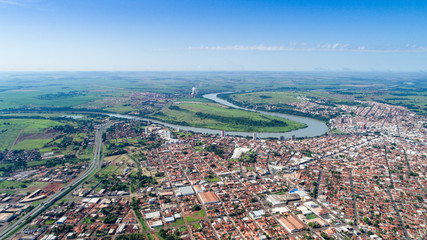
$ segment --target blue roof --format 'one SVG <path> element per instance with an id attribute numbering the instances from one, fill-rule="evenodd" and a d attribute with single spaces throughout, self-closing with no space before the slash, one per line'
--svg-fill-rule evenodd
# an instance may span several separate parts
<path id="1" fill-rule="evenodd" d="M 298 191 L 298 189 L 296 187 L 294 190 L 293 188 L 290 192 L 290 193 L 294 193 Z"/>

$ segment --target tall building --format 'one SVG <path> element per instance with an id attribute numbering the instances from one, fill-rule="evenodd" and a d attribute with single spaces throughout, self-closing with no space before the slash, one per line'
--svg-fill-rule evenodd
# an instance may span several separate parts
<path id="1" fill-rule="evenodd" d="M 193 97 L 196 93 L 196 88 L 194 87 L 192 87 L 192 91 L 191 95 L 193 95 Z"/>
<path id="2" fill-rule="evenodd" d="M 224 138 L 225 136 L 226 135 L 224 130 L 222 130 L 221 133 L 221 137 Z"/>
<path id="3" fill-rule="evenodd" d="M 257 134 L 255 133 L 253 133 L 253 140 L 256 140 L 257 138 Z"/>
<path id="4" fill-rule="evenodd" d="M 145 129 L 145 134 L 149 134 L 149 130 L 148 125 Z"/>
<path id="5" fill-rule="evenodd" d="M 164 138 L 166 139 L 170 139 L 171 137 L 171 131 L 167 130 L 164 130 L 163 135 Z"/>

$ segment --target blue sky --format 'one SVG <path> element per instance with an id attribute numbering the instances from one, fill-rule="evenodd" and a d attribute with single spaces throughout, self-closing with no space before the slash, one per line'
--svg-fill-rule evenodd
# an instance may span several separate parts
<path id="1" fill-rule="evenodd" d="M 126 70 L 170 70 L 174 71 L 209 70 L 336 71 L 427 71 L 427 0 L 398 0 L 377 1 L 373 0 L 307 1 L 301 0 L 283 1 L 183 0 L 127 0 L 0 0 L 0 71 L 48 71 L 105 70 L 109 71 Z"/>

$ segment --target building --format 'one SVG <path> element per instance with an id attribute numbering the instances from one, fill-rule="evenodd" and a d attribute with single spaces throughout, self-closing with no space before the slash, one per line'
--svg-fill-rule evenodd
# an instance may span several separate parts
<path id="1" fill-rule="evenodd" d="M 203 192 L 199 193 L 199 196 L 202 203 L 206 205 L 207 204 L 211 204 L 218 203 L 219 201 L 219 200 L 215 194 L 214 192 L 210 191 L 208 192 Z"/>
<path id="2" fill-rule="evenodd" d="M 271 195 L 267 196 L 266 200 L 272 204 L 274 206 L 280 205 L 282 204 L 286 204 L 291 201 L 297 201 L 301 199 L 299 195 L 295 194 L 286 194 L 282 195 Z"/>
<path id="3" fill-rule="evenodd" d="M 57 238 L 58 237 L 52 234 L 51 235 L 47 235 L 43 236 L 44 237 L 40 239 L 42 240 L 56 240 Z"/>
<path id="4" fill-rule="evenodd" d="M 168 130 L 164 130 L 163 133 L 163 138 L 167 139 L 171 139 L 171 131 Z"/>
<path id="5" fill-rule="evenodd" d="M 257 219 L 260 218 L 265 215 L 265 211 L 263 210 L 258 210 L 256 211 L 250 212 L 249 214 L 253 219 Z"/>
<path id="6" fill-rule="evenodd" d="M 0 213 L 0 221 L 1 223 L 8 222 L 13 219 L 15 215 L 12 213 Z"/>
<path id="7" fill-rule="evenodd" d="M 292 215 L 291 215 L 287 217 L 282 217 L 279 219 L 279 223 L 290 233 L 293 233 L 304 230 L 306 227 L 299 219 Z"/>
<path id="8" fill-rule="evenodd" d="M 199 185 L 194 185 L 193 187 L 195 192 L 197 193 L 201 193 L 202 192 L 205 190 L 203 186 Z"/>
<path id="9" fill-rule="evenodd" d="M 125 222 L 124 224 L 123 222 L 119 227 L 117 231 L 118 234 L 119 232 L 119 234 L 123 232 L 126 226 Z"/>
<path id="10" fill-rule="evenodd" d="M 148 221 L 148 219 L 153 219 L 160 218 L 161 214 L 160 215 L 160 211 L 156 211 L 154 212 L 147 213 L 146 212 L 145 217 Z"/>
<path id="11" fill-rule="evenodd" d="M 154 228 L 163 226 L 163 224 L 162 220 L 159 220 L 155 221 L 149 221 L 149 224 L 151 228 Z"/>
<path id="12" fill-rule="evenodd" d="M 195 194 L 193 188 L 190 186 L 184 186 L 186 187 L 181 187 L 176 190 L 177 196 L 188 196 L 193 195 Z"/>
<path id="13" fill-rule="evenodd" d="M 65 216 L 61 217 L 57 222 L 57 224 L 64 224 L 67 219 L 67 217 Z"/>

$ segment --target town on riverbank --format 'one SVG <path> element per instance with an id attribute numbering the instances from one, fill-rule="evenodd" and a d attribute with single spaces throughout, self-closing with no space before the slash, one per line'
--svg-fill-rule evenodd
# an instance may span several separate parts
<path id="1" fill-rule="evenodd" d="M 194 87 L 194 92 L 177 93 L 155 92 L 130 92 L 93 85 L 93 92 L 38 93 L 34 104 L 4 108 L 0 116 L 1 145 L 0 182 L 0 239 L 290 239 L 423 239 L 426 235 L 426 120 L 417 93 L 407 96 L 412 106 L 371 99 L 354 90 L 350 95 L 347 90 L 234 92 L 214 99 L 202 98 Z M 72 99 L 79 104 L 66 105 Z M 45 106 L 48 101 L 54 106 Z"/>

